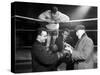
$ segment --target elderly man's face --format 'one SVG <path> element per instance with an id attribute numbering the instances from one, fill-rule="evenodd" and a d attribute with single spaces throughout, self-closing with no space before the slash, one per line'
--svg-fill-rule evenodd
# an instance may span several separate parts
<path id="1" fill-rule="evenodd" d="M 81 36 L 85 33 L 85 30 L 77 30 L 76 33 L 77 36 L 80 40 Z"/>
<path id="2" fill-rule="evenodd" d="M 41 39 L 40 37 L 41 41 L 41 42 L 45 42 L 47 38 L 47 32 L 46 31 L 42 31 L 41 34 Z"/>

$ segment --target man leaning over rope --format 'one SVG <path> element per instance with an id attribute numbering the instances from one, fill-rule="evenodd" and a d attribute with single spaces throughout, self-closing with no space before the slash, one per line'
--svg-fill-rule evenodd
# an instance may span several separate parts
<path id="1" fill-rule="evenodd" d="M 47 23 L 46 27 L 48 30 L 47 44 L 46 46 L 49 47 L 51 43 L 51 37 L 52 39 L 52 43 L 55 43 L 55 41 L 59 34 L 59 22 L 65 22 L 69 21 L 69 17 L 68 16 L 64 14 L 59 11 L 58 12 L 58 8 L 54 6 L 55 7 L 53 7 L 49 10 L 44 11 L 44 12 L 39 15 L 39 19 L 43 20 L 44 21 L 48 22 L 48 25 Z"/>

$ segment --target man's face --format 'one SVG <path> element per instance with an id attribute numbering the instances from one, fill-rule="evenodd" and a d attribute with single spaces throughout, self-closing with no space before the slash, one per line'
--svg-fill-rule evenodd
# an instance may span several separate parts
<path id="1" fill-rule="evenodd" d="M 84 30 L 77 30 L 76 32 L 77 38 L 78 36 L 79 40 L 84 32 Z"/>
<path id="2" fill-rule="evenodd" d="M 41 34 L 41 39 L 40 37 L 41 41 L 41 42 L 45 42 L 47 38 L 47 32 L 46 31 L 42 31 Z"/>
<path id="3" fill-rule="evenodd" d="M 79 30 L 76 31 L 76 36 L 79 36 Z"/>
<path id="4" fill-rule="evenodd" d="M 64 39 L 66 39 L 68 37 L 69 33 L 66 31 L 65 30 L 62 34 Z"/>

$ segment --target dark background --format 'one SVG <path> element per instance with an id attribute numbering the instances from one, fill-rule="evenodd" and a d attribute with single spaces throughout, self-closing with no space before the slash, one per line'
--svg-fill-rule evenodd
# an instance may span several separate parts
<path id="1" fill-rule="evenodd" d="M 12 18 L 15 23 L 14 25 L 15 27 L 15 47 L 16 45 L 15 50 L 15 71 L 18 72 L 31 72 L 31 55 L 30 50 L 31 52 L 32 45 L 34 41 L 34 37 L 35 33 L 34 32 L 37 28 L 41 27 L 41 23 L 42 25 L 43 23 L 35 21 L 28 20 L 19 18 L 12 17 L 15 15 L 17 15 L 33 18 L 38 18 L 38 15 L 46 10 L 50 9 L 53 6 L 57 6 L 60 12 L 61 12 L 68 15 L 72 21 L 73 20 L 85 19 L 92 18 L 97 18 L 97 7 L 88 6 L 86 7 L 90 7 L 89 11 L 87 12 L 85 16 L 81 18 L 82 17 L 77 17 L 82 14 L 81 13 L 78 15 L 73 14 L 77 8 L 81 7 L 82 6 L 72 5 L 67 5 L 55 4 L 51 4 L 35 3 L 19 2 L 14 2 L 13 4 L 12 2 L 12 7 L 11 11 L 12 15 L 11 13 Z M 68 27 L 72 30 L 74 30 L 75 25 L 80 24 L 81 24 L 85 25 L 86 29 L 86 32 L 90 38 L 92 38 L 93 41 L 95 46 L 94 51 L 95 53 L 97 50 L 97 20 L 93 21 L 80 22 L 72 23 L 68 23 L 60 24 L 60 29 L 65 28 L 63 27 Z M 74 47 L 78 39 L 77 38 L 75 34 L 75 31 L 71 31 L 71 36 L 74 41 L 72 41 L 70 40 L 72 46 Z M 84 5 L 83 7 L 85 7 Z"/>

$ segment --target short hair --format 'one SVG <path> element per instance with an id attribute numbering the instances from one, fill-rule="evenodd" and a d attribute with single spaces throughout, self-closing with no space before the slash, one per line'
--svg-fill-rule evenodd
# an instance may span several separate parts
<path id="1" fill-rule="evenodd" d="M 51 13 L 56 13 L 58 10 L 59 9 L 55 6 L 51 8 Z"/>
<path id="2" fill-rule="evenodd" d="M 47 31 L 46 28 L 39 28 L 37 31 L 37 35 L 41 35 L 42 31 Z"/>
<path id="3" fill-rule="evenodd" d="M 63 34 L 65 30 L 67 32 L 70 33 L 70 31 L 68 28 L 64 28 L 62 32 Z"/>
<path id="4" fill-rule="evenodd" d="M 83 25 L 78 25 L 75 27 L 75 31 L 80 30 L 85 30 L 85 26 Z"/>

